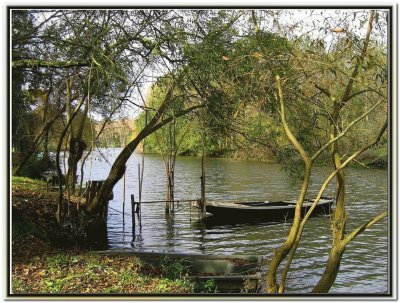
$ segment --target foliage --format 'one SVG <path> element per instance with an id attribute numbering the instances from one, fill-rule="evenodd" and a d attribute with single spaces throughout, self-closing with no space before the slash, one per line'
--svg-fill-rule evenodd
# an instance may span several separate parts
<path id="1" fill-rule="evenodd" d="M 40 179 L 42 178 L 42 174 L 47 171 L 54 171 L 55 169 L 55 164 L 54 160 L 48 159 L 35 157 L 32 159 L 30 159 L 28 163 L 23 167 L 19 173 L 20 176 L 22 176 L 34 179 Z"/>
<path id="2" fill-rule="evenodd" d="M 216 293 L 217 291 L 217 287 L 216 283 L 214 279 L 209 279 L 205 281 L 196 281 L 195 283 L 194 292 L 197 293 Z"/>
<path id="3" fill-rule="evenodd" d="M 38 228 L 35 224 L 31 222 L 24 216 L 23 215 L 19 216 L 15 214 L 13 214 L 13 219 L 11 232 L 13 240 L 23 239 L 27 237 L 32 236 L 40 238 L 44 237 L 43 236 Z"/>
<path id="4" fill-rule="evenodd" d="M 13 99 L 12 106 L 12 142 L 15 150 L 24 153 L 29 149 L 32 143 L 32 139 L 30 135 L 31 131 L 32 116 L 29 112 L 31 103 L 23 88 L 23 87 L 28 77 L 22 70 L 12 70 L 12 95 Z M 12 29 L 13 41 L 12 49 L 13 61 L 28 56 L 29 48 L 24 45 L 23 41 L 28 41 L 34 37 L 35 32 L 32 19 L 26 11 L 13 11 L 12 22 Z"/>
<path id="5" fill-rule="evenodd" d="M 20 177 L 12 176 L 12 187 L 13 191 L 16 190 L 26 190 L 38 192 L 36 191 L 45 191 L 46 189 L 46 184 L 44 181 L 32 179 L 27 177 Z"/>
<path id="6" fill-rule="evenodd" d="M 164 255 L 161 259 L 161 271 L 164 277 L 171 280 L 182 279 L 186 277 L 187 277 L 189 271 L 190 263 L 188 260 L 182 259 L 171 259 L 168 255 Z"/>

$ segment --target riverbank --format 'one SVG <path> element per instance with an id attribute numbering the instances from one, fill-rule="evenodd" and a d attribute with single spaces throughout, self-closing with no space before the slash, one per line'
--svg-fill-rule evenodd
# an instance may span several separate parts
<path id="1" fill-rule="evenodd" d="M 184 294 L 215 291 L 212 287 L 205 285 L 199 285 L 189 279 L 184 269 L 170 264 L 158 267 L 146 263 L 135 256 L 101 255 L 86 248 L 79 248 L 72 234 L 69 233 L 67 228 L 60 227 L 57 223 L 55 217 L 57 192 L 47 191 L 45 182 L 27 178 L 13 177 L 12 182 L 12 293 L 17 295 L 32 294 L 105 294 L 110 293 L 143 294 L 177 293 Z"/>
<path id="2" fill-rule="evenodd" d="M 218 158 L 236 160 L 242 160 L 258 162 L 271 164 L 274 163 L 278 163 L 276 159 L 269 153 L 265 150 L 258 149 L 240 150 L 223 149 L 219 150 L 209 151 L 206 156 L 210 158 Z M 370 149 L 366 151 L 348 165 L 348 167 L 361 167 L 388 170 L 388 150 L 386 146 L 383 147 Z M 179 156 L 184 157 L 190 156 L 191 157 L 201 157 L 201 153 L 198 151 L 186 149 L 178 153 Z M 321 158 L 315 163 L 318 165 L 331 165 L 331 158 Z M 147 150 L 146 153 L 151 154 L 161 155 L 158 151 L 153 149 L 154 150 Z M 141 154 L 143 149 L 139 148 L 136 151 Z"/>

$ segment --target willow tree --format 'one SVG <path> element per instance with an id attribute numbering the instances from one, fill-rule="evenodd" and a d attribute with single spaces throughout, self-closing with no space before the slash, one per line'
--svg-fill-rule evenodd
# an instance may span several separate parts
<path id="1" fill-rule="evenodd" d="M 223 12 L 191 11 L 178 11 L 163 11 L 158 22 L 149 23 L 148 30 L 152 32 L 144 40 L 154 48 L 151 58 L 154 63 L 153 68 L 157 67 L 161 70 L 157 82 L 162 87 L 166 87 L 157 108 L 141 107 L 148 111 L 148 122 L 126 146 L 121 152 L 113 164 L 107 178 L 101 187 L 95 199 L 87 207 L 87 212 L 95 214 L 107 205 L 107 198 L 115 185 L 122 177 L 126 163 L 141 141 L 148 136 L 172 121 L 202 107 L 208 106 L 210 99 L 213 95 L 213 91 L 210 87 L 209 82 L 197 77 L 196 69 L 192 61 L 194 55 L 189 52 L 187 48 L 195 47 L 205 39 L 211 39 L 220 35 L 226 35 L 238 18 L 238 13 L 227 14 Z M 214 17 L 217 19 L 211 22 L 213 26 L 206 28 L 200 27 L 199 23 L 206 22 Z M 167 113 L 178 100 L 184 100 L 180 103 L 180 109 Z M 156 14 L 152 10 L 149 14 Z"/>
<path id="2" fill-rule="evenodd" d="M 387 79 L 385 60 L 380 62 L 376 52 L 370 52 L 371 36 L 374 20 L 378 20 L 376 12 L 371 11 L 365 23 L 361 22 L 366 28 L 364 39 L 358 39 L 360 29 L 351 28 L 351 22 L 358 13 L 344 13 L 335 19 L 326 19 L 327 31 L 332 35 L 349 32 L 345 38 L 333 38 L 327 50 L 321 38 L 307 40 L 293 37 L 293 26 L 289 35 L 301 47 L 293 48 L 290 54 L 290 61 L 297 74 L 296 78 L 302 82 L 300 87 L 293 86 L 291 78 L 286 75 L 281 78 L 277 73 L 276 78 L 277 93 L 276 97 L 284 133 L 303 161 L 303 180 L 296 206 L 295 216 L 289 233 L 283 245 L 275 250 L 268 267 L 267 282 L 267 289 L 269 293 L 284 292 L 287 274 L 299 243 L 302 231 L 310 214 L 301 219 L 301 208 L 307 194 L 313 165 L 320 155 L 330 150 L 334 170 L 324 184 L 313 205 L 317 204 L 329 181 L 336 177 L 336 202 L 332 220 L 333 242 L 326 268 L 313 292 L 328 292 L 336 278 L 339 271 L 341 258 L 348 243 L 363 231 L 388 215 L 385 211 L 346 235 L 345 227 L 348 219 L 345 208 L 345 177 L 344 168 L 358 156 L 378 143 L 385 134 L 388 121 L 368 121 L 368 117 L 375 111 L 386 113 L 387 83 L 381 79 Z M 316 114 L 314 119 L 307 119 L 301 124 L 290 122 L 295 116 L 299 116 L 299 107 Z M 374 134 L 375 139 L 368 142 L 371 131 L 364 133 L 354 127 L 362 122 L 365 128 L 378 124 L 380 130 Z M 281 281 L 277 283 L 277 274 L 279 266 L 288 255 L 287 263 L 282 270 Z M 364 140 L 358 140 L 358 144 L 348 145 L 347 139 L 364 136 Z M 377 25 L 376 29 L 385 24 L 385 16 L 381 16 L 381 24 Z M 337 24 L 344 24 L 350 28 L 345 29 L 337 27 Z M 291 115 L 287 119 L 286 107 L 290 107 Z M 368 13 L 364 12 L 358 16 L 361 21 Z M 319 130 L 328 135 L 323 141 Z M 382 74 L 382 78 L 377 81 L 376 73 Z M 343 150 L 352 155 L 348 157 L 342 154 Z M 321 137 L 316 146 L 315 136 Z M 286 98 L 295 101 L 285 104 Z M 359 145 L 359 150 L 349 152 Z"/>
<path id="3" fill-rule="evenodd" d="M 373 12 L 340 12 L 336 15 L 320 10 L 294 13 L 281 10 L 265 11 L 249 12 L 248 32 L 232 43 L 211 64 L 216 71 L 211 81 L 221 93 L 222 101 L 215 104 L 220 110 L 208 112 L 213 120 L 227 123 L 229 130 L 272 151 L 278 161 L 291 169 L 297 165 L 302 176 L 302 185 L 299 191 L 295 217 L 288 235 L 282 246 L 275 250 L 268 267 L 267 284 L 269 293 L 284 293 L 287 276 L 309 214 L 305 218 L 301 218 L 301 208 L 308 192 L 310 176 L 315 163 L 332 161 L 333 171 L 325 183 L 315 205 L 330 181 L 336 177 L 336 205 L 333 216 L 333 244 L 330 258 L 326 264 L 326 270 L 313 292 L 328 292 L 338 273 L 341 258 L 348 243 L 363 231 L 386 216 L 385 211 L 349 233 L 345 232 L 345 224 L 350 219 L 346 216 L 344 188 L 344 169 L 353 160 L 386 139 L 387 117 L 387 75 L 385 39 L 386 11 L 381 11 L 378 16 Z M 287 263 L 282 269 L 281 281 L 277 281 L 278 269 L 287 257 Z M 296 19 L 309 13 L 311 22 Z M 257 129 L 249 127 L 255 121 L 259 121 Z M 229 110 L 222 110 L 224 103 Z M 376 32 L 373 36 L 374 19 Z M 277 128 L 278 123 L 284 127 Z"/>
<path id="4" fill-rule="evenodd" d="M 345 206 L 345 174 L 343 169 L 339 170 L 336 176 L 336 205 L 333 220 L 333 242 L 329 257 L 325 271 L 320 280 L 313 290 L 313 292 L 328 292 L 335 280 L 338 273 L 342 256 L 349 242 L 357 235 L 366 228 L 383 218 L 387 213 L 387 211 L 378 216 L 346 236 L 346 226 L 347 218 Z M 327 97 L 332 99 L 334 104 L 332 114 L 330 135 L 332 139 L 336 137 L 344 130 L 341 126 L 341 116 L 345 106 L 354 100 L 356 96 L 370 92 L 374 93 L 376 98 L 387 102 L 387 96 L 384 90 L 381 92 L 386 87 L 371 88 L 369 84 L 374 84 L 372 80 L 366 82 L 365 84 L 361 82 L 361 87 L 356 90 L 354 89 L 355 81 L 359 80 L 363 68 L 367 71 L 367 64 L 372 62 L 367 57 L 374 20 L 377 18 L 377 11 L 371 11 L 367 25 L 367 31 L 361 51 L 356 58 L 355 65 L 345 86 L 344 92 L 338 94 L 332 93 L 328 88 L 324 88 L 323 91 Z M 343 161 L 338 140 L 331 145 L 331 154 L 335 169 L 338 170 L 342 167 Z M 378 133 L 377 138 L 372 144 L 378 143 L 386 128 L 388 123 L 386 118 L 381 131 Z M 371 70 L 377 67 L 375 66 L 370 67 Z"/>

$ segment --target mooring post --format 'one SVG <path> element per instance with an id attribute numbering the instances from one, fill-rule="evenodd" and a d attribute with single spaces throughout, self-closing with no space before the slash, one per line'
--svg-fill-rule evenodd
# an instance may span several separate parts
<path id="1" fill-rule="evenodd" d="M 139 224 L 141 224 L 141 206 L 142 194 L 141 196 L 142 190 L 142 180 L 143 176 L 141 172 L 141 166 L 139 162 L 138 167 L 138 181 L 139 191 L 138 189 L 139 197 L 139 201 L 137 205 L 138 208 L 137 213 L 139 221 Z"/>
<path id="2" fill-rule="evenodd" d="M 126 171 L 123 176 L 123 198 L 122 211 L 123 225 L 125 222 L 124 218 L 125 214 L 125 205 L 126 189 Z"/>
<path id="3" fill-rule="evenodd" d="M 134 239 L 135 236 L 135 208 L 134 210 L 135 202 L 134 196 L 132 193 L 131 198 L 131 208 L 132 224 L 132 233 Z"/>
<path id="4" fill-rule="evenodd" d="M 167 168 L 168 166 L 167 173 L 167 194 L 165 207 L 165 211 L 166 213 L 170 213 L 171 211 L 171 207 L 170 209 L 171 203 L 171 179 L 169 161 L 169 157 L 168 159 Z"/>
<path id="5" fill-rule="evenodd" d="M 191 222 L 191 217 L 192 207 L 192 203 L 190 200 L 189 205 L 190 209 L 189 210 L 189 214 L 190 218 L 189 216 L 189 222 Z"/>
<path id="6" fill-rule="evenodd" d="M 204 144 L 203 146 L 202 160 L 201 167 L 202 167 L 201 174 L 201 214 L 201 220 L 205 220 L 206 216 L 206 207 L 205 188 L 205 177 L 204 158 Z"/>
<path id="7" fill-rule="evenodd" d="M 172 168 L 171 171 L 171 194 L 172 208 L 173 212 L 175 210 L 175 206 L 174 191 L 174 168 Z"/>

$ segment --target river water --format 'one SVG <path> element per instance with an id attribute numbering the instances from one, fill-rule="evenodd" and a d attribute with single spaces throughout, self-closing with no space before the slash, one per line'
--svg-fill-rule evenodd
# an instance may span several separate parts
<path id="1" fill-rule="evenodd" d="M 114 199 L 109 202 L 108 229 L 109 250 L 124 249 L 139 251 L 172 252 L 216 254 L 237 254 L 264 255 L 267 259 L 271 257 L 273 250 L 283 243 L 291 223 L 269 224 L 265 223 L 210 226 L 200 224 L 197 210 L 182 202 L 176 206 L 174 215 L 165 215 L 165 204 L 143 204 L 141 226 L 136 221 L 135 234 L 132 233 L 130 195 L 134 194 L 137 201 L 138 193 L 138 164 L 141 163 L 142 154 L 134 153 L 127 164 L 125 215 L 123 220 L 122 210 L 123 198 L 123 181 L 118 182 L 114 189 Z M 211 201 L 256 201 L 289 199 L 297 197 L 300 185 L 291 183 L 278 164 L 266 164 L 253 161 L 207 158 L 205 163 L 206 173 L 206 200 Z M 388 220 L 384 219 L 363 233 L 348 245 L 342 261 L 340 272 L 330 293 L 388 293 L 388 266 L 389 262 L 388 247 Z M 311 290 L 324 270 L 331 243 L 330 217 L 310 218 L 303 233 L 303 237 L 287 280 L 287 292 L 305 293 Z M 348 231 L 364 223 L 388 208 L 388 179 L 386 171 L 360 168 L 348 168 L 347 175 Z M 175 200 L 198 199 L 200 196 L 200 184 L 201 162 L 199 158 L 191 157 L 177 157 L 175 173 Z M 163 160 L 159 155 L 146 154 L 142 195 L 142 201 L 165 200 L 166 178 Z M 86 162 L 84 180 L 100 180 L 105 179 L 120 149 L 101 149 L 94 154 L 91 160 Z M 308 196 L 312 197 L 330 171 L 324 167 L 315 167 L 312 177 L 312 182 Z M 330 187 L 324 196 L 332 196 L 334 188 Z"/>

